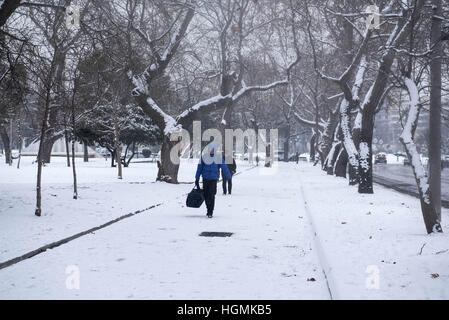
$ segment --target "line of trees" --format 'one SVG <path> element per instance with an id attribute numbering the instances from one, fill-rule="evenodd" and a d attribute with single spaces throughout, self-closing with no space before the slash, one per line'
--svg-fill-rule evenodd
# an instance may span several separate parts
<path id="1" fill-rule="evenodd" d="M 414 136 L 420 111 L 429 109 L 430 101 L 446 95 L 445 86 L 449 78 L 447 47 L 443 44 L 449 37 L 445 32 L 449 7 L 445 2 L 434 0 L 376 0 L 380 25 L 366 24 L 372 21 L 373 13 L 367 10 L 373 1 L 278 0 L 79 0 L 80 29 L 67 28 L 67 7 L 73 3 L 69 0 L 11 1 L 5 0 L 0 7 L 0 39 L 2 46 L 0 72 L 0 133 L 7 155 L 7 161 L 11 162 L 8 126 L 14 122 L 21 131 L 29 131 L 40 144 L 38 162 L 38 195 L 43 164 L 50 162 L 53 143 L 62 137 L 71 142 L 78 141 L 107 148 L 117 162 L 118 178 L 123 177 L 121 155 L 123 146 L 132 154 L 136 145 L 158 143 L 162 148 L 157 180 L 178 184 L 179 165 L 170 162 L 170 150 L 177 142 L 170 140 L 170 134 L 181 128 L 191 130 L 193 121 L 202 120 L 213 127 L 283 128 L 285 161 L 289 159 L 292 138 L 305 134 L 309 140 L 311 159 L 329 174 L 347 178 L 350 185 L 357 186 L 359 193 L 373 193 L 373 143 L 376 114 L 389 106 L 399 106 L 404 132 L 400 138 L 410 159 L 420 191 L 424 218 L 428 232 L 441 230 L 437 196 L 432 196 L 425 172 L 414 151 Z M 441 70 L 442 85 L 431 79 L 431 67 Z M 40 214 L 40 195 L 36 213 Z M 443 120 L 448 110 L 443 106 Z M 441 87 L 439 94 L 434 87 Z"/>

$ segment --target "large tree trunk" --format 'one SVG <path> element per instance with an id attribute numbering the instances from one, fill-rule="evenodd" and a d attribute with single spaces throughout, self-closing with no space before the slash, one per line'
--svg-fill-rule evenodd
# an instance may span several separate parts
<path id="1" fill-rule="evenodd" d="M 289 148 L 290 136 L 290 132 L 291 130 L 290 125 L 288 125 L 286 135 L 286 139 L 284 143 L 284 161 L 287 162 L 289 161 L 289 152 L 290 152 Z"/>
<path id="2" fill-rule="evenodd" d="M 127 161 L 125 156 L 125 160 L 124 165 L 126 167 L 129 167 L 130 162 L 131 162 L 135 155 L 135 150 L 136 144 L 134 141 L 132 144 L 132 149 L 131 153 L 132 152 L 130 157 L 129 157 Z"/>
<path id="3" fill-rule="evenodd" d="M 316 139 L 316 133 L 314 133 L 311 138 L 310 141 L 310 160 L 311 162 L 315 162 L 316 154 L 316 149 L 315 145 Z"/>
<path id="4" fill-rule="evenodd" d="M 89 160 L 88 145 L 87 141 L 83 141 L 83 148 L 84 162 L 89 162 Z"/>
<path id="5" fill-rule="evenodd" d="M 12 157 L 11 146 L 11 142 L 6 129 L 2 126 L 1 128 L 0 126 L 0 135 L 2 139 L 3 145 L 5 152 L 5 163 L 11 165 L 12 165 Z"/>
<path id="6" fill-rule="evenodd" d="M 374 125 L 374 114 L 370 113 L 364 113 L 362 123 L 362 128 L 360 133 L 359 156 L 359 185 L 358 192 L 362 194 L 373 194 L 373 179 L 372 175 L 373 171 L 372 156 L 372 144 Z"/>
<path id="7" fill-rule="evenodd" d="M 349 181 L 349 185 L 357 185 L 359 182 L 359 176 L 358 167 L 356 168 L 352 166 L 348 166 Z M 360 127 L 354 127 L 352 135 L 355 146 L 359 146 L 360 144 Z"/>
<path id="8" fill-rule="evenodd" d="M 170 155 L 171 151 L 175 146 L 179 142 L 175 141 L 170 141 L 170 137 L 164 136 L 162 145 L 161 154 L 161 162 L 158 161 L 158 170 L 157 181 L 161 181 L 174 184 L 178 184 L 178 179 L 179 163 L 177 164 L 173 162 Z"/>
<path id="9" fill-rule="evenodd" d="M 431 83 L 430 101 L 429 152 L 429 182 L 432 199 L 432 203 L 434 207 L 439 220 L 441 220 L 441 61 L 442 51 L 441 36 L 442 32 L 441 23 L 442 9 L 441 0 L 432 0 L 433 17 L 431 31 L 431 43 L 432 51 L 430 67 Z"/>
<path id="10" fill-rule="evenodd" d="M 415 83 L 409 78 L 405 78 L 404 81 L 409 93 L 410 99 L 410 106 L 406 123 L 402 134 L 401 135 L 400 140 L 404 147 L 408 156 L 418 188 L 422 212 L 427 232 L 429 233 L 438 232 L 442 232 L 441 222 L 432 200 L 432 196 L 427 177 L 414 141 L 414 137 L 418 122 L 420 110 L 419 97 L 418 89 Z"/>
<path id="11" fill-rule="evenodd" d="M 111 155 L 111 168 L 115 167 L 115 161 L 116 153 L 113 149 L 112 152 L 110 149 L 109 151 Z"/>
<path id="12" fill-rule="evenodd" d="M 55 92 L 48 111 L 48 120 L 47 129 L 45 135 L 42 157 L 43 163 L 50 163 L 51 159 L 51 155 L 54 143 L 64 135 L 62 134 L 56 134 L 56 131 L 59 127 L 59 121 L 58 115 L 63 108 L 60 107 L 64 105 L 64 73 L 66 58 L 66 51 L 62 51 L 58 46 L 55 50 L 53 59 L 54 67 L 51 72 L 51 76 L 54 81 L 52 85 Z"/>
<path id="13" fill-rule="evenodd" d="M 354 176 L 358 176 L 359 157 L 359 153 L 353 139 L 353 131 L 351 127 L 351 110 L 349 102 L 344 98 L 340 107 L 340 116 L 341 132 L 341 136 L 343 140 L 343 144 L 345 149 L 345 155 L 343 158 L 350 167 L 350 171 L 352 176 L 349 182 L 352 186 L 354 183 Z M 344 175 L 346 178 L 346 169 Z"/>
<path id="14" fill-rule="evenodd" d="M 325 164 L 325 171 L 326 171 L 328 175 L 334 175 L 334 167 L 335 161 L 338 155 L 338 153 L 340 149 L 340 143 L 335 141 L 334 141 L 326 159 Z"/>
<path id="15" fill-rule="evenodd" d="M 332 149 L 334 140 L 334 134 L 339 122 L 339 113 L 337 112 L 331 112 L 329 118 L 327 125 L 322 135 L 321 148 L 322 158 L 323 170 L 327 171 L 326 164 L 329 154 L 329 153 Z"/>
<path id="16" fill-rule="evenodd" d="M 41 187 L 43 160 L 43 156 L 45 140 L 45 134 L 47 130 L 47 127 L 49 111 L 50 102 L 51 88 L 47 88 L 46 98 L 44 110 L 44 114 L 42 120 L 39 148 L 37 159 L 37 163 L 38 169 L 37 173 L 36 196 L 36 204 L 35 215 L 40 217 L 42 213 L 42 209 L 41 204 L 42 200 L 41 193 Z"/>
<path id="17" fill-rule="evenodd" d="M 45 139 L 44 140 L 43 150 L 42 157 L 42 161 L 46 164 L 50 163 L 51 161 L 51 157 L 52 151 L 54 144 L 60 137 L 61 136 L 54 136 L 46 135 Z"/>
<path id="18" fill-rule="evenodd" d="M 334 166 L 334 172 L 337 177 L 341 177 L 346 178 L 347 176 L 348 158 L 349 160 L 348 155 L 345 148 L 342 147 L 340 150 Z"/>

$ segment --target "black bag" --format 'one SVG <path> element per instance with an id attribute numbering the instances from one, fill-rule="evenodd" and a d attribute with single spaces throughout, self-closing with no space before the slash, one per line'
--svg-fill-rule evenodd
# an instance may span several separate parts
<path id="1" fill-rule="evenodd" d="M 205 199 L 204 194 L 202 189 L 199 189 L 195 188 L 188 194 L 186 202 L 186 206 L 190 208 L 200 208 L 203 203 Z"/>

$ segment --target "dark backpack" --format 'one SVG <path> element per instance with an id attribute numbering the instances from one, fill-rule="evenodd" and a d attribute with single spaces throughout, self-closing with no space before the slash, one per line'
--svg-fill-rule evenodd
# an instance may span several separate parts
<path id="1" fill-rule="evenodd" d="M 186 201 L 186 206 L 190 208 L 200 208 L 203 203 L 205 199 L 203 190 L 201 189 L 194 188 L 188 195 Z"/>

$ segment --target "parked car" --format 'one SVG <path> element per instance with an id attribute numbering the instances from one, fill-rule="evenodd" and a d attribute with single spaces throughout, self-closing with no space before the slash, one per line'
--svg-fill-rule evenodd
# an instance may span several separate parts
<path id="1" fill-rule="evenodd" d="M 375 164 L 384 163 L 386 164 L 387 162 L 387 158 L 386 154 L 377 154 L 375 157 Z"/>

